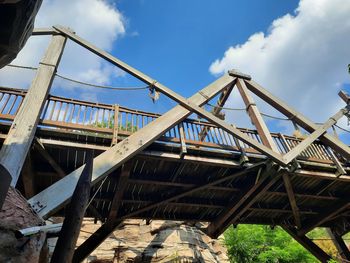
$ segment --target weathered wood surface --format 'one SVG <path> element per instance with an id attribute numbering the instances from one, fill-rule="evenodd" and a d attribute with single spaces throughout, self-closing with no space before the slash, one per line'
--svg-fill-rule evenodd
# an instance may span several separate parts
<path id="1" fill-rule="evenodd" d="M 279 152 L 275 143 L 260 113 L 260 112 L 248 90 L 245 83 L 242 79 L 238 79 L 236 85 L 241 96 L 246 106 L 246 109 L 250 117 L 252 122 L 256 128 L 259 135 L 263 144 L 278 153 Z"/>
<path id="2" fill-rule="evenodd" d="M 87 206 L 90 196 L 92 168 L 93 170 L 92 154 L 90 153 L 86 159 L 87 161 L 85 166 L 79 179 L 76 187 L 72 196 L 72 200 L 67 209 L 65 217 L 59 237 L 53 254 L 51 259 L 51 263 L 72 262 L 77 240 L 79 235 L 81 226 Z"/>
<path id="3" fill-rule="evenodd" d="M 98 156 L 94 160 L 92 180 L 92 185 L 96 184 L 111 172 L 135 155 L 140 152 L 162 135 L 166 131 L 190 115 L 192 113 L 180 105 L 175 107 L 146 126 L 136 132 Z M 82 166 L 46 189 L 32 198 L 28 200 L 31 205 L 36 208 L 37 212 L 43 217 L 47 217 L 65 204 L 70 199 L 76 184 L 78 178 L 83 168 Z M 206 103 L 206 102 L 232 83 L 233 78 L 227 75 L 223 76 L 205 88 L 200 92 L 193 96 L 188 100 L 200 106 Z M 52 199 L 52 193 L 55 193 L 55 197 Z M 38 207 L 38 201 L 41 206 Z"/>
<path id="4" fill-rule="evenodd" d="M 30 146 L 33 140 L 37 125 L 39 120 L 40 114 L 46 100 L 48 94 L 59 62 L 65 45 L 66 39 L 63 35 L 54 35 L 52 40 L 41 62 L 36 75 L 20 108 L 13 122 L 7 137 L 4 142 L 0 152 L 0 163 L 8 170 L 12 178 L 11 186 L 15 186 Z"/>

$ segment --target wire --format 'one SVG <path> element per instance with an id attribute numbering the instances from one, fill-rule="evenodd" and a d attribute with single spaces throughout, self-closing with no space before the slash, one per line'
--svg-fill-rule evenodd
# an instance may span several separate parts
<path id="1" fill-rule="evenodd" d="M 350 133 L 350 131 L 344 128 L 339 126 L 340 125 L 334 124 L 335 127 L 339 128 L 339 129 L 348 133 Z"/>
<path id="2" fill-rule="evenodd" d="M 82 85 L 98 88 L 108 89 L 115 90 L 123 91 L 140 90 L 144 90 L 149 89 L 149 86 L 139 87 L 116 87 L 100 85 L 88 83 L 80 81 L 63 76 L 57 73 L 55 75 L 60 78 L 68 81 L 76 83 Z"/>
<path id="3" fill-rule="evenodd" d="M 55 75 L 60 78 L 74 83 L 86 86 L 97 88 L 108 89 L 112 90 L 127 91 L 144 90 L 149 89 L 149 86 L 139 87 L 115 87 L 103 85 L 94 84 L 81 81 L 70 78 L 56 73 Z M 27 69 L 32 70 L 37 70 L 38 68 L 28 66 L 24 66 L 12 64 L 7 65 L 7 66 L 15 68 Z"/>
<path id="4" fill-rule="evenodd" d="M 246 111 L 246 108 L 236 108 L 222 107 L 217 105 L 213 105 L 209 103 L 205 104 L 211 107 L 216 108 L 214 107 L 226 110 L 239 111 Z M 261 113 L 261 115 L 262 115 L 269 118 L 280 120 L 286 120 L 284 121 L 290 120 L 289 118 L 285 118 L 273 116 L 265 113 Z"/>
<path id="5" fill-rule="evenodd" d="M 39 68 L 28 66 L 24 66 L 12 64 L 9 64 L 6 66 L 16 68 L 27 69 L 32 70 L 36 70 Z"/>

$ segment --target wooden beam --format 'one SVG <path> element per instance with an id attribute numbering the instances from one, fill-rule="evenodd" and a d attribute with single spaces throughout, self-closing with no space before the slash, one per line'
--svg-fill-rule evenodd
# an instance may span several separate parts
<path id="1" fill-rule="evenodd" d="M 65 172 L 56 161 L 47 151 L 41 141 L 37 138 L 35 138 L 34 141 L 34 147 L 47 161 L 56 172 L 59 177 L 63 178 L 66 174 Z"/>
<path id="2" fill-rule="evenodd" d="M 327 228 L 328 235 L 329 235 L 337 249 L 339 254 L 342 259 L 346 262 L 350 261 L 350 253 L 349 249 L 340 235 L 339 236 L 335 230 L 331 228 Z"/>
<path id="3" fill-rule="evenodd" d="M 324 211 L 320 213 L 320 215 L 305 222 L 303 226 L 298 232 L 299 235 L 303 235 L 307 233 L 313 229 L 320 226 L 334 217 L 345 210 L 345 209 L 349 207 L 349 200 L 343 200 L 338 202 L 336 202 L 338 203 L 331 207 L 327 207 Z"/>
<path id="4" fill-rule="evenodd" d="M 317 139 L 322 135 L 327 132 L 328 129 L 335 124 L 336 124 L 339 119 L 349 112 L 348 108 L 344 108 L 340 110 L 327 121 L 322 125 L 320 126 L 314 131 L 306 138 L 300 143 L 290 151 L 283 156 L 284 159 L 286 163 L 288 163 L 295 159 L 298 156 Z"/>
<path id="5" fill-rule="evenodd" d="M 290 176 L 290 174 L 284 173 L 282 176 L 287 193 L 290 205 L 292 209 L 293 214 L 295 223 L 298 228 L 302 227 L 301 226 L 301 221 L 299 208 L 298 208 L 296 200 L 295 195 L 291 181 Z"/>
<path id="6" fill-rule="evenodd" d="M 307 237 L 304 235 L 298 235 L 296 230 L 291 227 L 286 226 L 282 225 L 281 227 L 299 243 L 319 260 L 323 263 L 327 263 L 328 261 L 332 259 L 329 255 L 325 252 L 312 241 Z"/>
<path id="7" fill-rule="evenodd" d="M 35 195 L 35 186 L 34 182 L 35 172 L 33 168 L 31 155 L 29 152 L 28 154 L 21 173 L 24 191 L 24 196 L 28 199 Z"/>
<path id="8" fill-rule="evenodd" d="M 110 225 L 104 224 L 79 246 L 75 251 L 72 262 L 75 263 L 80 263 L 97 248 L 113 231 L 122 221 L 118 221 L 113 223 L 115 224 L 111 227 Z"/>
<path id="9" fill-rule="evenodd" d="M 86 48 L 92 52 L 108 61 L 129 73 L 152 87 L 153 87 L 178 103 L 190 111 L 198 114 L 209 121 L 218 126 L 227 132 L 241 140 L 260 152 L 265 154 L 276 162 L 280 164 L 285 165 L 282 156 L 264 145 L 260 144 L 257 140 L 253 139 L 236 128 L 231 126 L 222 120 L 218 118 L 211 113 L 208 112 L 196 104 L 190 101 L 153 79 L 137 70 L 125 63 L 93 45 L 87 41 L 77 36 L 71 32 L 64 28 L 60 27 L 54 27 L 55 29 L 64 34 L 73 41 Z"/>
<path id="10" fill-rule="evenodd" d="M 119 105 L 114 105 L 114 119 L 113 134 L 112 141 L 111 145 L 114 146 L 116 143 L 117 145 L 118 139 L 119 122 L 118 118 L 119 112 Z"/>
<path id="11" fill-rule="evenodd" d="M 91 184 L 91 179 L 93 164 L 92 160 L 93 156 L 91 152 L 88 156 L 86 164 L 79 179 L 73 194 L 71 202 L 66 210 L 65 218 L 50 262 L 53 263 L 72 262 L 73 255 L 75 250 L 76 244 L 80 231 L 81 226 L 90 196 Z"/>
<path id="12" fill-rule="evenodd" d="M 125 188 L 126 188 L 130 174 L 132 169 L 131 162 L 126 162 L 122 167 L 117 180 L 117 185 L 111 205 L 109 213 L 107 219 L 107 224 L 111 224 L 112 223 L 117 219 L 119 208 L 121 204 L 123 197 Z"/>
<path id="13" fill-rule="evenodd" d="M 261 140 L 264 145 L 270 148 L 275 152 L 279 152 L 279 151 L 261 115 L 253 99 L 250 95 L 245 83 L 242 79 L 238 79 L 236 85 L 241 96 L 246 106 L 246 109 L 250 117 L 252 122 L 256 128 Z"/>
<path id="14" fill-rule="evenodd" d="M 217 219 L 208 225 L 206 232 L 209 236 L 215 238 L 219 236 L 226 228 L 237 221 L 256 201 L 258 199 L 275 183 L 279 180 L 280 176 L 276 171 L 280 168 L 276 165 L 268 164 L 264 169 L 262 174 L 257 173 L 257 181 L 253 186 L 249 186 L 242 190 L 241 193 L 229 207 L 219 215 Z"/>
<path id="15" fill-rule="evenodd" d="M 215 106 L 211 112 L 216 116 L 219 117 L 221 111 L 223 106 L 224 106 L 235 85 L 235 83 L 233 83 L 233 85 L 222 92 L 217 102 L 217 106 Z M 199 141 L 204 141 L 205 137 L 206 137 L 208 132 L 208 128 L 206 127 L 205 127 L 200 131 L 199 136 Z"/>
<path id="16" fill-rule="evenodd" d="M 350 98 L 350 97 L 345 91 L 341 90 L 338 94 L 343 101 L 347 104 L 349 104 Z"/>
<path id="17" fill-rule="evenodd" d="M 248 89 L 286 116 L 291 119 L 306 130 L 311 133 L 318 129 L 319 125 L 315 124 L 310 120 L 276 97 L 262 87 L 262 86 L 251 80 L 246 82 Z M 333 136 L 325 132 L 320 138 L 323 143 L 329 146 L 337 152 L 343 155 L 345 158 L 350 159 L 350 148 L 345 144 Z"/>
<path id="18" fill-rule="evenodd" d="M 59 35 L 53 36 L 50 44 L 40 64 L 35 77 L 17 113 L 1 149 L 0 154 L 0 162 L 8 171 L 11 175 L 12 179 L 11 185 L 15 187 L 24 162 L 27 154 L 32 143 L 40 115 L 42 109 L 45 103 L 51 87 L 66 41 L 66 37 Z"/>
<path id="19" fill-rule="evenodd" d="M 187 155 L 187 150 L 185 138 L 183 124 L 181 123 L 180 122 L 178 126 L 179 128 L 180 142 L 181 146 L 180 153 L 180 158 L 183 158 L 186 153 Z"/>
<path id="20" fill-rule="evenodd" d="M 178 199 L 195 192 L 203 190 L 207 188 L 245 174 L 260 167 L 264 163 L 260 163 L 247 168 L 244 170 L 223 178 L 218 179 L 204 185 L 196 186 L 190 189 L 183 192 L 179 193 L 160 201 L 152 203 L 119 218 L 108 224 L 106 223 L 104 224 L 79 247 L 77 249 L 74 255 L 73 262 L 81 262 L 85 258 L 107 238 L 116 227 L 121 224 L 122 220 L 132 217 L 134 217 L 139 214 L 157 207 L 164 204 L 171 202 Z"/>
<path id="21" fill-rule="evenodd" d="M 92 185 L 97 183 L 109 174 L 131 158 L 141 152 L 151 144 L 169 129 L 189 116 L 191 112 L 179 105 L 169 111 L 109 149 L 102 153 L 94 159 L 94 167 L 92 179 Z M 81 173 L 83 166 L 69 174 L 64 178 L 49 187 L 29 200 L 28 201 L 39 215 L 46 218 L 52 214 L 64 205 L 70 199 L 77 181 L 77 176 Z M 189 101 L 201 106 L 228 86 L 232 84 L 233 78 L 227 75 L 225 75 L 191 97 Z"/>

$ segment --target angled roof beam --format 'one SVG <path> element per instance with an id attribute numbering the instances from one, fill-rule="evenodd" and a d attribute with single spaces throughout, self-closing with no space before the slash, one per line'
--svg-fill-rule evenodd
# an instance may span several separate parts
<path id="1" fill-rule="evenodd" d="M 311 133 L 318 129 L 319 125 L 316 124 L 310 120 L 300 113 L 295 110 L 266 90 L 261 86 L 257 83 L 251 80 L 246 80 L 246 82 L 248 89 L 286 116 L 291 119 L 300 126 L 306 130 Z M 327 145 L 328 145 L 337 152 L 341 154 L 345 157 L 350 160 L 350 148 L 345 144 L 333 136 L 325 132 L 320 138 L 321 141 Z"/>
<path id="2" fill-rule="evenodd" d="M 254 100 L 250 95 L 245 83 L 242 79 L 238 79 L 236 85 L 241 96 L 246 106 L 246 109 L 250 117 L 252 122 L 256 128 L 261 140 L 264 145 L 270 148 L 275 152 L 279 152 L 279 151 L 263 119 L 257 106 L 256 105 Z"/>
<path id="3" fill-rule="evenodd" d="M 280 164 L 285 165 L 282 157 L 279 153 L 274 151 L 245 134 L 238 129 L 229 125 L 229 124 L 220 119 L 216 117 L 199 106 L 195 104 L 153 79 L 141 72 L 118 59 L 106 52 L 96 47 L 87 41 L 83 39 L 66 29 L 61 27 L 53 27 L 57 30 L 75 42 L 82 46 L 86 48 L 95 54 L 117 66 L 142 81 L 161 92 L 181 105 L 190 111 L 196 113 L 224 130 L 234 136 L 246 143 L 260 152 L 266 155 L 272 159 L 276 162 Z"/>
<path id="4" fill-rule="evenodd" d="M 169 129 L 189 116 L 192 112 L 181 106 L 178 105 L 144 127 L 109 149 L 98 156 L 94 158 L 92 182 L 92 186 L 97 183 L 128 160 L 139 153 L 161 136 Z M 71 197 L 79 175 L 84 166 L 81 167 L 72 172 L 65 177 L 49 187 L 30 199 L 28 201 L 40 216 L 46 218 L 63 206 Z M 231 85 L 234 78 L 227 75 L 222 76 L 222 77 L 206 87 L 187 100 L 192 103 L 201 106 L 224 89 Z"/>

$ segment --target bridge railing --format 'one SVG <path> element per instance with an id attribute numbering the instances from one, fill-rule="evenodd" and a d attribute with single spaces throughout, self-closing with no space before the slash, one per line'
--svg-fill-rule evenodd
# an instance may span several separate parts
<path id="1" fill-rule="evenodd" d="M 110 135 L 117 130 L 119 136 L 127 136 L 142 128 L 160 116 L 159 114 L 151 113 L 127 108 L 110 104 L 96 103 L 79 100 L 60 97 L 50 95 L 48 98 L 42 111 L 39 124 L 45 127 L 60 129 L 70 130 L 87 134 L 105 134 Z M 246 152 L 260 154 L 256 150 L 241 141 L 238 140 L 220 128 L 205 121 L 191 119 L 187 119 L 182 122 L 183 131 L 186 144 L 201 147 L 239 151 L 243 148 Z M 0 88 L 0 119 L 7 121 L 12 121 L 17 113 L 27 91 L 7 88 Z M 320 142 L 316 141 L 304 151 L 300 154 L 299 158 L 321 162 L 332 163 L 332 158 L 324 145 Z M 285 153 L 299 144 L 301 140 L 295 137 L 275 133 L 271 134 L 280 152 Z M 180 143 L 180 129 L 178 124 L 165 133 L 159 140 L 176 143 Z M 246 129 L 240 129 L 241 131 L 257 141 L 261 142 L 260 138 L 256 130 Z M 117 127 L 114 125 L 117 120 Z"/>

